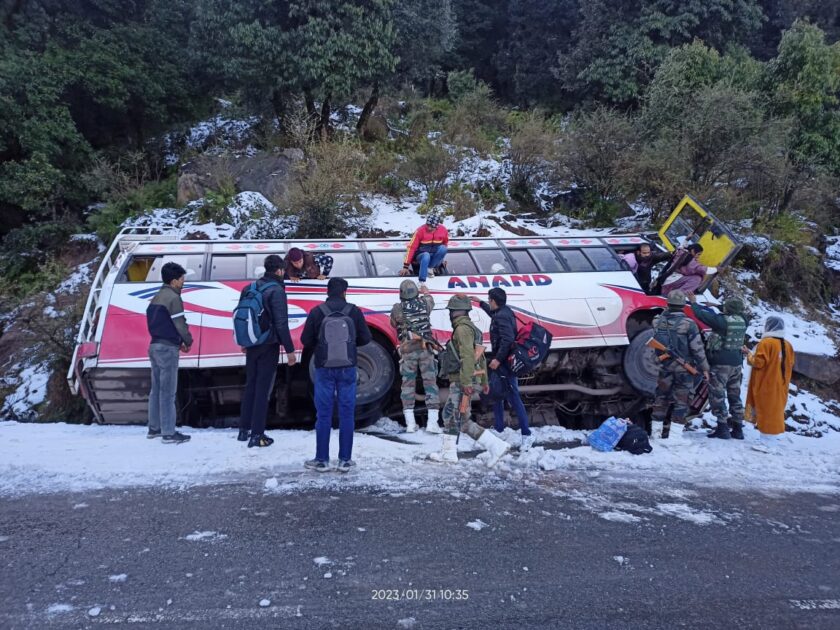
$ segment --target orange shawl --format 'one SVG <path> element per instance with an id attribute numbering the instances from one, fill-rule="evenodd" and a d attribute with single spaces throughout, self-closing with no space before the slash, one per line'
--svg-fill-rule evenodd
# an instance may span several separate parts
<path id="1" fill-rule="evenodd" d="M 760 432 L 767 434 L 782 434 L 785 430 L 785 410 L 794 362 L 794 352 L 791 344 L 783 339 L 766 337 L 759 342 L 754 353 L 747 358 L 752 368 L 748 389 L 745 416 L 748 421 L 756 423 Z M 782 343 L 785 348 L 784 366 L 782 362 Z"/>

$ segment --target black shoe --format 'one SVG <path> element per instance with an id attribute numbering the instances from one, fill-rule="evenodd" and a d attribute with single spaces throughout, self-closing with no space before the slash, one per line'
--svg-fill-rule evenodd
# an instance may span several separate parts
<path id="1" fill-rule="evenodd" d="M 744 440 L 743 428 L 743 424 L 732 421 L 729 421 L 729 427 L 731 438 L 739 440 Z"/>
<path id="2" fill-rule="evenodd" d="M 155 430 L 149 429 L 147 434 L 147 438 L 150 439 L 161 437 L 161 430 Z"/>
<path id="3" fill-rule="evenodd" d="M 715 429 L 707 434 L 707 438 L 716 438 L 726 440 L 731 438 L 729 426 L 725 423 L 719 421 Z"/>
<path id="4" fill-rule="evenodd" d="M 248 441 L 250 436 L 250 430 L 239 430 L 237 438 L 238 441 L 243 442 Z"/>
<path id="5" fill-rule="evenodd" d="M 669 437 L 671 424 L 672 423 L 668 422 L 663 424 L 662 432 L 661 434 L 661 438 L 659 439 L 668 439 Z"/>
<path id="6" fill-rule="evenodd" d="M 171 435 L 166 435 L 162 436 L 163 443 L 183 443 L 188 441 L 191 439 L 191 435 L 186 435 L 176 431 L 176 432 Z"/>
<path id="7" fill-rule="evenodd" d="M 274 440 L 264 434 L 258 435 L 253 435 L 250 439 L 248 443 L 248 448 L 255 447 L 267 447 L 273 444 Z"/>

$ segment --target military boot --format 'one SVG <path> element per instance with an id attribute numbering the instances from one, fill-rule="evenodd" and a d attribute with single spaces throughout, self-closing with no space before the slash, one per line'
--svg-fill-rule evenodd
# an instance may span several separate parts
<path id="1" fill-rule="evenodd" d="M 731 438 L 739 440 L 744 440 L 743 428 L 743 424 L 730 419 L 728 422 L 728 427 L 730 432 Z"/>
<path id="2" fill-rule="evenodd" d="M 726 421 L 718 421 L 715 429 L 707 434 L 707 438 L 716 438 L 720 439 L 727 440 L 731 438 L 730 429 Z"/>

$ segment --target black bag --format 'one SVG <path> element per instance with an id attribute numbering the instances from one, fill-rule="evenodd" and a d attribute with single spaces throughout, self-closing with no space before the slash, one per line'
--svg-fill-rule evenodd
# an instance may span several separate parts
<path id="1" fill-rule="evenodd" d="M 624 450 L 636 455 L 640 454 L 649 453 L 653 450 L 650 443 L 649 438 L 644 428 L 636 424 L 630 424 L 616 446 L 617 450 Z"/>
<path id="2" fill-rule="evenodd" d="M 488 379 L 488 385 L 489 389 L 488 396 L 494 402 L 506 399 L 511 387 L 510 382 L 510 375 L 503 372 L 502 369 L 499 369 L 490 371 Z"/>
<path id="3" fill-rule="evenodd" d="M 552 335 L 540 324 L 533 322 L 526 322 L 517 331 L 515 346 L 507 359 L 510 370 L 514 376 L 519 377 L 526 375 L 533 371 L 544 361 L 550 350 L 552 339 Z"/>

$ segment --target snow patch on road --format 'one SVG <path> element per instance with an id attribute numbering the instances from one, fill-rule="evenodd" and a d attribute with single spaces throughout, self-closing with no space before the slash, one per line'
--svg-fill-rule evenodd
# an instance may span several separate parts
<path id="1" fill-rule="evenodd" d="M 225 539 L 228 535 L 213 531 L 196 531 L 193 533 L 185 536 L 184 539 L 193 542 L 211 542 Z"/>
<path id="2" fill-rule="evenodd" d="M 467 522 L 466 526 L 476 531 L 480 531 L 485 528 L 489 526 L 488 524 L 479 519 L 474 520 L 476 521 Z"/>
<path id="3" fill-rule="evenodd" d="M 608 511 L 597 514 L 599 517 L 605 520 L 622 523 L 634 523 L 643 521 L 643 519 L 627 512 L 615 511 Z"/>
<path id="4" fill-rule="evenodd" d="M 121 583 L 127 580 L 128 575 L 124 573 L 120 574 L 110 575 L 108 579 L 110 583 Z"/>
<path id="5" fill-rule="evenodd" d="M 686 504 L 682 503 L 660 503 L 656 505 L 656 510 L 663 514 L 700 525 L 717 524 L 724 523 L 713 513 L 693 508 Z"/>

